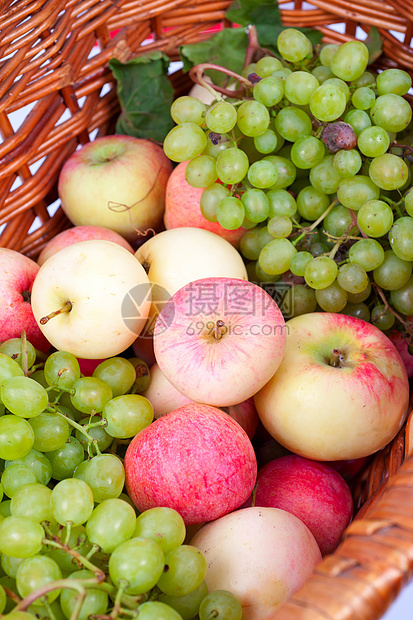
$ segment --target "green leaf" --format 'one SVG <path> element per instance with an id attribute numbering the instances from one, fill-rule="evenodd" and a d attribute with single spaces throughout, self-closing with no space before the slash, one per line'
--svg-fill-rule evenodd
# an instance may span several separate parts
<path id="1" fill-rule="evenodd" d="M 369 60 L 368 64 L 372 64 L 379 58 L 382 53 L 383 49 L 383 44 L 381 36 L 377 28 L 372 26 L 367 37 L 364 41 L 368 49 L 369 53 Z"/>
<path id="2" fill-rule="evenodd" d="M 174 124 L 170 114 L 170 108 L 173 100 L 174 90 L 167 76 L 170 59 L 166 55 L 156 50 L 123 63 L 116 59 L 111 59 L 108 64 L 117 82 L 117 93 L 121 108 L 121 112 L 116 125 L 116 132 L 141 138 L 154 140 L 161 143 Z"/>
<path id="3" fill-rule="evenodd" d="M 226 28 L 214 35 L 208 40 L 193 44 L 182 46 L 180 50 L 184 71 L 188 71 L 193 66 L 202 63 L 208 62 L 219 65 L 238 73 L 242 72 L 245 55 L 248 43 L 248 36 L 243 28 Z M 204 72 L 212 79 L 213 83 L 219 86 L 223 86 L 227 77 L 224 73 L 212 70 Z"/>

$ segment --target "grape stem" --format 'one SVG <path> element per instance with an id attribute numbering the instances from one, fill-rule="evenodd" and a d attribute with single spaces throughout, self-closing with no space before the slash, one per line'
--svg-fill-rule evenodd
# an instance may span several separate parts
<path id="1" fill-rule="evenodd" d="M 249 24 L 248 29 L 248 44 L 244 61 L 243 69 L 246 69 L 254 60 L 258 52 L 262 51 L 261 50 L 258 39 L 257 31 L 255 26 Z"/>
<path id="2" fill-rule="evenodd" d="M 228 97 L 235 98 L 241 98 L 245 93 L 245 89 L 250 89 L 254 86 L 249 80 L 238 74 L 228 69 L 212 63 L 201 63 L 192 67 L 189 72 L 190 77 L 194 83 L 198 83 L 204 87 L 219 101 L 223 100 L 222 94 Z M 233 91 L 225 88 L 214 85 L 214 88 L 203 78 L 204 72 L 209 69 L 216 70 L 236 79 L 239 82 L 244 85 L 244 88 Z"/>
<path id="3" fill-rule="evenodd" d="M 101 454 L 100 450 L 98 446 L 97 440 L 92 437 L 85 428 L 85 426 L 82 426 L 59 410 L 58 406 L 53 403 L 49 403 L 49 407 L 45 410 L 50 412 L 55 413 L 66 420 L 66 422 L 81 432 L 87 439 L 89 443 L 88 448 L 88 453 L 90 456 L 90 448 L 92 444 L 96 451 L 97 456 Z M 87 427 L 90 428 L 90 426 L 94 426 L 94 424 Z"/>
<path id="4" fill-rule="evenodd" d="M 62 543 L 58 537 L 54 536 L 52 541 L 47 538 L 43 539 L 43 544 L 55 547 L 62 550 L 66 552 L 70 555 L 75 559 L 79 566 L 83 566 L 95 574 L 98 583 L 99 583 L 105 580 L 105 573 L 101 569 L 97 567 L 92 563 L 84 556 L 70 547 L 67 543 Z M 87 583 L 91 582 L 94 583 L 97 581 L 87 580 Z"/>

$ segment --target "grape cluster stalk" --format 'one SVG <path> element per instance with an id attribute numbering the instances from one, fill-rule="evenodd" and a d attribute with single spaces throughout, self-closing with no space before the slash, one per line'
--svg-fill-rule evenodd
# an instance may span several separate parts
<path id="1" fill-rule="evenodd" d="M 90 377 L 81 375 L 78 359 L 69 352 L 56 351 L 48 355 L 40 354 L 27 339 L 24 331 L 21 337 L 5 341 L 0 346 L 0 615 L 5 620 L 32 620 L 37 617 L 52 620 L 106 620 L 138 618 L 142 620 L 207 620 L 212 617 L 230 620 L 241 620 L 242 612 L 240 602 L 228 591 L 208 591 L 205 579 L 207 564 L 205 557 L 196 547 L 186 543 L 187 531 L 181 515 L 171 508 L 157 507 L 138 513 L 125 489 L 124 454 L 130 439 L 153 422 L 154 414 L 150 401 L 141 394 L 150 383 L 150 370 L 140 358 L 112 357 L 100 363 Z"/>
<path id="2" fill-rule="evenodd" d="M 413 84 L 409 74 L 401 69 L 370 70 L 368 46 L 357 40 L 313 47 L 305 33 L 286 27 L 277 38 L 278 57 L 255 45 L 249 46 L 242 76 L 210 63 L 191 68 L 192 78 L 214 95 L 213 103 L 207 105 L 191 96 L 178 97 L 171 106 L 171 115 L 176 124 L 164 140 L 164 151 L 173 162 L 186 162 L 186 180 L 192 187 L 203 188 L 200 205 L 203 216 L 229 230 L 245 228 L 239 249 L 246 262 L 250 280 L 262 285 L 280 282 L 289 286 L 281 308 L 287 318 L 314 311 L 340 312 L 369 321 L 385 332 L 400 330 L 413 352 L 413 194 L 411 190 L 412 110 L 406 95 Z M 204 76 L 210 68 L 226 73 L 236 89 L 216 88 Z"/>

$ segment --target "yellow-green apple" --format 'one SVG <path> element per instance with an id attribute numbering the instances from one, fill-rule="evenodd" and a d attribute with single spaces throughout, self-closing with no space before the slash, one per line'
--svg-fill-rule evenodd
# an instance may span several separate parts
<path id="1" fill-rule="evenodd" d="M 354 459 L 370 455 L 382 448 L 397 434 L 406 417 L 409 397 L 409 387 L 407 375 L 401 357 L 388 337 L 375 326 L 360 319 L 337 313 L 308 313 L 287 321 L 288 336 L 285 354 L 279 369 L 268 382 L 254 397 L 258 413 L 263 424 L 274 438 L 294 453 L 311 459 L 324 461 Z"/>
<path id="2" fill-rule="evenodd" d="M 152 294 L 153 302 L 151 310 L 151 323 L 147 328 L 147 332 L 153 332 L 156 318 L 165 301 L 179 289 L 190 282 L 201 278 L 217 276 L 237 278 L 248 280 L 246 268 L 239 252 L 227 241 L 218 235 L 206 230 L 190 227 L 183 227 L 164 231 L 154 236 L 148 240 L 136 251 L 135 256 L 144 267 L 152 284 Z"/>
<path id="3" fill-rule="evenodd" d="M 288 455 L 273 460 L 260 469 L 258 473 L 255 495 L 255 506 L 279 508 L 293 514 L 304 522 L 314 536 L 320 548 L 322 555 L 333 553 L 340 543 L 344 532 L 351 520 L 353 511 L 353 501 L 349 487 L 341 475 L 334 469 L 325 463 L 314 461 L 295 455 Z"/>
<path id="4" fill-rule="evenodd" d="M 36 348 L 44 352 L 50 350 L 50 344 L 39 328 L 32 312 L 31 299 L 32 286 L 39 269 L 37 263 L 17 251 L 6 248 L 0 248 L 0 343 L 12 338 L 19 337 L 25 329 L 28 341 Z"/>
<path id="5" fill-rule="evenodd" d="M 156 322 L 154 333 L 154 349 L 157 362 L 164 375 L 179 391 L 192 400 L 220 407 L 234 405 L 248 399 L 266 384 L 279 367 L 284 354 L 287 333 L 283 316 L 275 301 L 264 289 L 253 283 L 233 278 L 213 277 L 196 280 L 179 289 L 164 306 Z"/>
<path id="6" fill-rule="evenodd" d="M 62 248 L 77 242 L 95 239 L 112 241 L 124 247 L 133 254 L 134 250 L 126 239 L 111 229 L 99 226 L 76 226 L 67 229 L 56 235 L 48 242 L 39 255 L 37 262 L 40 267 L 50 256 L 54 254 Z"/>
<path id="7" fill-rule="evenodd" d="M 35 318 L 43 333 L 56 349 L 68 351 L 77 357 L 89 359 L 105 358 L 117 355 L 125 350 L 133 343 L 146 321 L 151 303 L 149 282 L 146 273 L 140 264 L 130 252 L 118 244 L 103 240 L 90 240 L 73 244 L 64 248 L 49 258 L 40 268 L 33 285 L 32 296 L 32 305 Z"/>
<path id="8" fill-rule="evenodd" d="M 185 173 L 188 162 L 181 162 L 174 169 L 169 177 L 166 188 L 164 220 L 165 228 L 169 229 L 181 227 L 195 227 L 208 230 L 221 236 L 234 245 L 238 246 L 240 239 L 247 230 L 241 227 L 235 230 L 228 230 L 224 228 L 217 222 L 211 222 L 204 217 L 201 211 L 200 204 L 200 200 L 204 189 L 191 186 L 186 180 Z"/>
<path id="9" fill-rule="evenodd" d="M 164 211 L 166 182 L 172 170 L 172 165 L 160 146 L 148 140 L 122 135 L 113 135 L 98 138 L 77 150 L 66 160 L 59 177 L 58 190 L 64 212 L 74 225 L 90 225 L 107 227 L 117 232 L 130 241 L 136 240 L 137 235 L 151 229 L 158 230 L 161 225 Z"/>
<path id="10" fill-rule="evenodd" d="M 139 511 L 158 506 L 170 507 L 178 511 L 187 525 L 213 520 L 239 507 L 249 496 L 255 484 L 257 468 L 253 447 L 246 433 L 231 417 L 214 407 L 194 403 L 185 405 L 161 417 L 137 434 L 128 446 L 125 456 L 126 487 L 130 497 Z"/>
<path id="11" fill-rule="evenodd" d="M 227 590 L 233 593 L 242 604 L 242 620 L 271 620 L 276 608 L 287 599 L 305 583 L 321 560 L 321 554 L 316 540 L 305 524 L 295 516 L 283 510 L 270 507 L 248 507 L 228 514 L 210 523 L 203 525 L 189 542 L 202 551 L 209 565 L 205 580 L 209 591 L 220 590 Z"/>

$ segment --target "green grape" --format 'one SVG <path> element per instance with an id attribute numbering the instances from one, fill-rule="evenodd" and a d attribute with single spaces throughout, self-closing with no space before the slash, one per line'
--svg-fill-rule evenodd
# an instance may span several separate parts
<path id="1" fill-rule="evenodd" d="M 362 160 L 360 155 L 358 151 L 354 149 L 347 150 L 340 150 L 334 155 L 333 160 L 333 166 L 336 171 L 340 177 L 346 178 L 354 176 L 358 173 L 362 165 Z"/>
<path id="2" fill-rule="evenodd" d="M 202 601 L 208 593 L 208 589 L 204 580 L 200 585 L 200 586 L 185 596 L 171 596 L 161 593 L 159 596 L 159 601 L 173 608 L 181 616 L 182 620 L 192 620 L 197 616 L 200 605 Z M 158 620 L 157 616 L 156 620 Z"/>
<path id="3" fill-rule="evenodd" d="M 68 422 L 56 413 L 46 411 L 28 421 L 34 434 L 34 442 L 32 447 L 39 452 L 49 452 L 58 449 L 64 445 L 70 434 L 70 428 Z"/>
<path id="4" fill-rule="evenodd" d="M 207 570 L 207 562 L 205 557 L 201 551 L 192 545 L 181 545 L 168 552 L 165 556 L 165 569 L 158 581 L 157 585 L 163 593 L 173 596 L 184 596 L 199 587 L 205 577 Z"/>
<path id="5" fill-rule="evenodd" d="M 15 463 L 21 463 L 26 465 L 33 471 L 36 476 L 37 481 L 43 485 L 47 485 L 51 478 L 51 473 L 52 471 L 51 464 L 47 457 L 39 451 L 32 449 L 25 457 L 11 461 L 5 461 L 5 468 L 6 468 Z"/>
<path id="6" fill-rule="evenodd" d="M 259 285 L 260 284 L 264 282 L 269 282 L 273 283 L 279 280 L 281 276 L 279 275 L 275 275 L 266 273 L 260 266 L 258 261 L 256 261 L 255 266 L 256 281 Z"/>
<path id="7" fill-rule="evenodd" d="M 289 268 L 291 258 L 297 251 L 294 245 L 287 239 L 282 238 L 280 239 L 274 239 L 265 245 L 261 250 L 258 261 L 261 269 L 266 273 L 270 275 L 280 275 L 286 272 Z"/>
<path id="8" fill-rule="evenodd" d="M 347 112 L 343 121 L 351 125 L 357 138 L 363 130 L 372 125 L 371 120 L 367 112 L 357 109 L 352 109 Z"/>
<path id="9" fill-rule="evenodd" d="M 252 188 L 243 193 L 241 197 L 241 202 L 244 208 L 245 215 L 252 223 L 258 223 L 266 220 L 269 213 L 269 202 L 266 194 L 260 189 Z"/>
<path id="10" fill-rule="evenodd" d="M 277 38 L 277 47 L 279 52 L 284 59 L 291 62 L 298 62 L 313 54 L 313 50 L 311 42 L 306 35 L 302 32 L 293 28 L 284 28 Z"/>
<path id="11" fill-rule="evenodd" d="M 14 360 L 21 368 L 22 364 L 22 338 L 12 338 L 7 340 L 0 344 L 0 353 L 6 355 Z M 36 353 L 35 349 L 31 343 L 26 340 L 27 362 L 27 368 L 30 369 L 33 365 L 36 359 Z"/>
<path id="12" fill-rule="evenodd" d="M 126 394 L 114 398 L 105 405 L 102 413 L 102 417 L 107 423 L 105 429 L 108 434 L 112 437 L 123 439 L 131 438 L 148 426 L 153 421 L 154 415 L 153 407 L 148 399 L 141 395 L 137 394 Z"/>
<path id="13" fill-rule="evenodd" d="M 135 371 L 135 377 L 134 382 L 130 390 L 130 393 L 134 394 L 143 392 L 148 388 L 151 380 L 151 376 L 149 367 L 147 363 L 142 359 L 137 357 L 128 358 L 134 367 Z"/>
<path id="14" fill-rule="evenodd" d="M 261 189 L 268 189 L 274 185 L 278 176 L 277 170 L 271 161 L 263 159 L 252 164 L 248 170 L 247 176 L 249 181 L 253 187 Z"/>
<path id="15" fill-rule="evenodd" d="M 264 133 L 259 136 L 253 138 L 255 148 L 259 153 L 266 154 L 274 153 L 279 143 L 279 140 L 277 136 L 277 133 L 270 129 L 267 129 Z"/>
<path id="16" fill-rule="evenodd" d="M 291 160 L 297 168 L 304 169 L 309 169 L 318 164 L 322 161 L 325 154 L 325 147 L 323 142 L 313 136 L 305 136 L 307 137 L 300 138 L 294 143 L 291 149 Z"/>
<path id="17" fill-rule="evenodd" d="M 395 68 L 382 71 L 376 78 L 377 89 L 378 95 L 383 95 L 391 93 L 401 96 L 405 95 L 408 92 L 412 85 L 412 80 L 410 76 L 407 72 L 400 69 L 393 69 Z"/>
<path id="18" fill-rule="evenodd" d="M 386 290 L 396 290 L 404 286 L 409 279 L 412 273 L 412 263 L 401 259 L 391 250 L 386 250 L 383 262 L 380 266 L 373 271 L 373 276 L 374 280 L 379 287 Z"/>
<path id="19" fill-rule="evenodd" d="M 48 405 L 48 394 L 42 386 L 31 378 L 23 376 L 23 377 L 16 376 L 10 378 L 3 382 L 1 389 L 1 400 L 10 412 L 22 418 L 32 418 L 39 415 Z"/>
<path id="20" fill-rule="evenodd" d="M 217 221 L 216 214 L 216 210 L 218 205 L 222 200 L 230 195 L 230 190 L 223 185 L 217 183 L 213 183 L 205 188 L 200 199 L 200 207 L 202 214 L 208 221 L 215 222 Z"/>
<path id="21" fill-rule="evenodd" d="M 142 594 L 154 587 L 157 583 L 163 572 L 165 564 L 165 559 L 162 550 L 157 543 L 150 539 L 138 537 L 135 537 L 119 545 L 112 553 L 109 560 L 109 575 L 114 584 L 119 588 L 119 582 L 125 580 L 129 583 L 125 591 L 129 594 Z"/>
<path id="22" fill-rule="evenodd" d="M 259 244 L 261 251 L 270 241 L 274 241 L 272 236 L 269 232 L 267 226 L 261 226 L 263 227 L 259 227 Z"/>
<path id="23" fill-rule="evenodd" d="M 219 178 L 224 184 L 228 184 L 230 185 L 238 183 L 242 181 L 246 175 L 249 167 L 249 163 L 248 158 L 245 152 L 235 147 L 231 147 L 222 152 L 218 157 L 216 161 L 216 170 Z"/>
<path id="24" fill-rule="evenodd" d="M 278 238 L 283 238 L 287 237 L 291 234 L 293 226 L 291 219 L 286 216 L 275 216 L 269 220 L 267 226 L 268 230 L 273 237 Z"/>
<path id="25" fill-rule="evenodd" d="M 242 226 L 245 216 L 245 212 L 244 207 L 240 199 L 234 196 L 230 196 L 225 198 L 218 204 L 216 212 L 218 223 L 224 228 L 228 230 L 234 230 Z"/>
<path id="26" fill-rule="evenodd" d="M 76 620 L 89 620 L 92 616 L 100 617 L 106 613 L 109 603 L 108 595 L 105 591 L 98 587 L 87 587 L 86 596 L 83 601 L 79 610 L 76 614 Z M 66 618 L 72 618 L 78 603 L 78 591 L 73 589 L 65 588 L 61 590 L 60 599 L 61 608 Z M 96 576 L 92 571 L 85 569 L 81 569 L 71 573 L 68 578 L 78 580 L 90 580 Z"/>
<path id="27" fill-rule="evenodd" d="M 14 610 L 9 613 L 6 614 L 8 615 L 3 616 L 3 620 L 34 620 L 32 619 L 36 617 L 31 613 L 23 611 L 14 611 Z"/>
<path id="28" fill-rule="evenodd" d="M 10 508 L 11 500 L 7 500 L 3 498 L 3 500 L 0 504 L 0 522 L 2 521 L 1 516 L 4 520 L 5 517 L 11 516 L 11 512 Z"/>
<path id="29" fill-rule="evenodd" d="M 73 473 L 73 478 L 78 478 L 84 480 L 84 474 L 88 464 L 88 460 L 85 460 L 79 464 L 75 469 Z"/>
<path id="30" fill-rule="evenodd" d="M 33 447 L 35 437 L 32 427 L 26 419 L 11 414 L 0 417 L 0 458 L 6 460 L 11 460 L 24 458 L 30 451 Z"/>
<path id="31" fill-rule="evenodd" d="M 79 363 L 76 357 L 70 353 L 62 351 L 57 351 L 49 355 L 45 363 L 44 372 L 45 380 L 49 386 L 56 385 L 63 388 L 72 388 L 76 380 L 80 378 L 80 370 Z"/>
<path id="32" fill-rule="evenodd" d="M 7 596 L 4 588 L 1 584 L 0 587 L 0 613 L 1 615 L 4 611 L 6 607 L 7 600 Z M 197 613 L 198 610 L 197 609 L 195 613 Z"/>
<path id="33" fill-rule="evenodd" d="M 34 472 L 25 464 L 12 462 L 10 466 L 6 468 L 1 477 L 1 483 L 4 493 L 11 499 L 18 490 L 20 487 L 30 483 L 36 483 L 37 479 Z"/>
<path id="34" fill-rule="evenodd" d="M 374 239 L 362 239 L 351 246 L 349 250 L 348 255 L 350 262 L 360 265 L 366 272 L 374 270 L 381 265 L 384 259 L 384 249 L 380 243 Z"/>
<path id="35" fill-rule="evenodd" d="M 190 122 L 200 126 L 205 122 L 205 105 L 197 98 L 190 96 L 182 96 L 174 100 L 170 110 L 171 116 L 175 123 L 180 124 L 184 122 Z"/>
<path id="36" fill-rule="evenodd" d="M 21 485 L 20 488 L 12 495 L 10 508 L 12 515 L 18 517 L 26 517 L 38 522 L 46 521 L 51 522 L 53 518 L 51 510 L 51 497 L 52 491 L 46 486 L 37 482 Z"/>
<path id="37" fill-rule="evenodd" d="M 337 196 L 341 204 L 353 210 L 357 211 L 367 202 L 377 200 L 380 195 L 380 190 L 376 184 L 368 177 L 362 174 L 342 179 L 337 190 Z"/>
<path id="38" fill-rule="evenodd" d="M 378 304 L 372 308 L 370 320 L 373 325 L 384 331 L 392 328 L 395 322 L 395 316 L 388 310 L 384 304 Z"/>
<path id="39" fill-rule="evenodd" d="M 369 59 L 369 52 L 367 47 L 363 42 L 356 40 L 352 40 L 340 45 L 338 49 L 333 56 L 330 63 L 330 66 L 334 74 L 345 81 L 350 81 L 355 80 L 361 76 L 367 67 Z"/>
<path id="40" fill-rule="evenodd" d="M 387 150 L 390 144 L 390 140 L 388 132 L 379 126 L 373 126 L 365 129 L 359 134 L 357 142 L 359 150 L 367 157 L 377 157 L 384 154 Z"/>
<path id="41" fill-rule="evenodd" d="M 404 130 L 409 124 L 412 118 L 412 108 L 406 99 L 396 94 L 388 93 L 378 97 L 370 110 L 370 115 L 374 124 L 380 126 L 388 131 L 398 133 Z"/>
<path id="42" fill-rule="evenodd" d="M 113 397 L 125 394 L 132 386 L 136 377 L 135 367 L 130 361 L 122 357 L 112 357 L 100 363 L 95 369 L 93 373 L 93 377 L 105 382 L 112 390 Z M 91 413 L 88 411 L 84 411 L 84 413 Z"/>
<path id="43" fill-rule="evenodd" d="M 305 268 L 308 263 L 313 259 L 312 253 L 305 251 L 299 251 L 291 257 L 290 264 L 290 269 L 292 273 L 298 276 L 303 277 L 305 272 Z"/>
<path id="44" fill-rule="evenodd" d="M 341 312 L 341 313 L 361 319 L 367 322 L 370 322 L 370 311 L 368 307 L 365 303 L 352 303 L 348 302 L 345 307 Z"/>
<path id="45" fill-rule="evenodd" d="M 275 118 L 275 128 L 280 135 L 286 140 L 293 142 L 305 136 L 310 136 L 312 133 L 312 123 L 309 115 L 303 110 L 294 106 L 289 106 L 281 109 Z"/>
<path id="46" fill-rule="evenodd" d="M 52 491 L 51 500 L 51 506 L 54 517 L 59 524 L 64 525 L 69 521 L 75 526 L 85 523 L 89 518 L 93 510 L 94 504 L 93 494 L 89 485 L 84 481 L 77 478 L 69 478 L 58 482 Z"/>
<path id="47" fill-rule="evenodd" d="M 110 454 L 102 454 L 92 458 L 88 463 L 84 473 L 85 481 L 89 486 L 93 494 L 94 501 L 99 503 L 107 499 L 117 498 L 123 490 L 125 479 L 125 471 L 122 461 L 116 455 Z"/>
<path id="48" fill-rule="evenodd" d="M 113 396 L 111 387 L 108 383 L 100 378 L 94 377 L 82 377 L 75 382 L 73 386 L 75 393 L 71 395 L 71 401 L 73 406 L 83 413 L 89 414 L 93 414 L 101 412 L 104 406 Z"/>
<path id="49" fill-rule="evenodd" d="M 186 534 L 186 529 L 185 524 L 180 514 L 172 508 L 164 507 L 155 507 L 144 511 L 137 517 L 134 537 L 148 538 L 156 542 L 165 554 L 180 546 L 184 541 Z"/>
<path id="50" fill-rule="evenodd" d="M 73 473 L 76 468 L 85 459 L 83 447 L 79 440 L 72 436 L 69 436 L 65 444 L 58 449 L 47 453 L 52 467 L 52 475 L 55 480 L 59 481 L 73 476 Z"/>
<path id="51" fill-rule="evenodd" d="M 291 217 L 295 215 L 297 211 L 297 204 L 295 199 L 290 192 L 283 189 L 271 189 L 266 194 L 269 204 L 269 210 L 268 215 L 269 217 L 282 216 Z"/>
<path id="52" fill-rule="evenodd" d="M 411 276 L 408 281 L 402 286 L 396 290 L 392 290 L 390 294 L 390 300 L 396 311 L 400 313 L 408 316 L 413 314 L 413 279 Z"/>
<path id="53" fill-rule="evenodd" d="M 277 155 L 270 155 L 264 158 L 264 160 L 268 160 L 274 165 L 276 169 L 278 174 L 277 179 L 270 191 L 273 190 L 283 189 L 289 187 L 294 181 L 297 173 L 296 168 L 292 162 L 288 159 L 284 157 Z"/>
<path id="54" fill-rule="evenodd" d="M 87 432 L 92 439 L 94 443 L 101 452 L 107 449 L 111 445 L 113 438 L 104 428 L 105 423 L 102 419 L 101 414 L 94 417 L 92 422 L 97 424 L 93 426 L 89 427 L 90 421 L 89 417 L 82 418 L 79 423 Z M 90 442 L 91 441 L 80 429 L 76 429 L 75 436 L 81 445 L 84 451 L 90 453 L 91 449 Z"/>
<path id="55" fill-rule="evenodd" d="M 241 238 L 240 243 L 240 249 L 241 253 L 246 259 L 254 261 L 258 259 L 259 254 L 262 248 L 260 243 L 259 228 L 256 227 L 252 229 L 245 232 Z"/>
<path id="56" fill-rule="evenodd" d="M 386 190 L 394 190 L 400 188 L 405 184 L 409 177 L 409 170 L 407 165 L 402 158 L 389 153 L 385 153 L 374 158 L 369 167 L 369 175 L 373 182 L 380 188 Z"/>
<path id="57" fill-rule="evenodd" d="M 86 524 L 86 531 L 89 541 L 100 546 L 104 553 L 112 553 L 119 545 L 132 537 L 135 531 L 136 517 L 134 509 L 126 502 L 117 498 L 113 498 L 104 501 L 97 505 L 94 509 Z"/>
<path id="58" fill-rule="evenodd" d="M 217 136 L 213 134 L 213 142 L 210 137 L 212 136 L 208 135 L 207 142 L 206 146 L 202 152 L 202 155 L 207 155 L 217 159 L 217 158 L 221 152 L 232 146 L 232 142 L 227 134 L 221 134 Z"/>
<path id="59" fill-rule="evenodd" d="M 331 61 L 334 55 L 339 48 L 339 45 L 335 44 L 326 44 L 321 47 L 319 55 L 320 62 L 324 66 L 330 67 Z"/>
<path id="60" fill-rule="evenodd" d="M 196 188 L 205 188 L 216 181 L 217 179 L 216 167 L 214 158 L 208 155 L 202 154 L 189 161 L 185 170 L 185 178 L 188 184 Z"/>
<path id="61" fill-rule="evenodd" d="M 360 229 L 364 234 L 374 238 L 383 236 L 391 229 L 394 218 L 391 207 L 383 201 L 379 200 L 369 200 L 362 205 L 357 214 L 357 222 Z"/>
<path id="62" fill-rule="evenodd" d="M 213 132 L 220 134 L 230 132 L 235 127 L 237 120 L 237 110 L 232 104 L 226 101 L 218 101 L 211 106 L 207 111 L 205 115 L 205 122 L 208 128 Z"/>
<path id="63" fill-rule="evenodd" d="M 142 603 L 139 607 L 139 620 L 182 620 L 181 615 L 171 607 L 164 603 L 159 601 L 149 601 Z"/>
<path id="64" fill-rule="evenodd" d="M 237 125 L 242 134 L 246 136 L 253 137 L 258 136 L 268 129 L 270 118 L 267 107 L 263 104 L 256 100 L 247 100 L 238 107 L 237 114 Z"/>
<path id="65" fill-rule="evenodd" d="M 272 56 L 264 56 L 255 63 L 254 71 L 259 77 L 264 78 L 271 76 L 274 71 L 281 69 L 283 65 L 279 59 Z"/>
<path id="66" fill-rule="evenodd" d="M 240 620 L 243 616 L 242 607 L 240 603 L 233 593 L 225 590 L 216 590 L 206 595 L 202 601 L 199 608 L 199 620 L 209 620 L 213 618 L 217 620 Z"/>
<path id="67" fill-rule="evenodd" d="M 254 85 L 252 93 L 255 100 L 267 107 L 272 107 L 278 104 L 282 99 L 284 95 L 284 88 L 285 82 L 278 78 L 271 75 L 262 79 Z"/>
<path id="68" fill-rule="evenodd" d="M 203 130 L 196 124 L 192 122 L 184 122 L 172 128 L 165 138 L 163 145 L 164 151 L 167 157 L 173 161 L 180 162 L 186 161 L 201 154 L 207 145 L 207 138 Z"/>
<path id="69" fill-rule="evenodd" d="M 329 248 L 327 244 L 319 241 L 315 241 L 310 244 L 310 248 L 309 249 L 313 257 L 320 256 L 328 252 Z"/>
<path id="70" fill-rule="evenodd" d="M 361 303 L 367 300 L 371 294 L 372 288 L 371 283 L 369 278 L 366 288 L 361 292 L 356 294 L 348 293 L 348 299 L 349 303 L 353 303 L 356 304 Z"/>
<path id="71" fill-rule="evenodd" d="M 62 574 L 60 568 L 53 559 L 44 555 L 35 555 L 37 556 L 27 558 L 22 562 L 17 571 L 16 578 L 16 583 L 17 589 L 21 597 L 24 598 L 36 590 L 43 587 L 52 582 L 62 578 Z M 47 600 L 51 602 L 57 598 L 60 593 L 60 589 L 55 589 L 46 593 Z M 43 604 L 37 598 L 33 605 Z"/>
<path id="72" fill-rule="evenodd" d="M 413 218 L 409 216 L 399 218 L 393 225 L 389 232 L 389 239 L 392 251 L 401 259 L 407 261 L 413 261 Z"/>
<path id="73" fill-rule="evenodd" d="M 297 208 L 300 215 L 307 220 L 312 221 L 317 220 L 326 210 L 330 204 L 330 200 L 328 196 L 311 186 L 305 186 L 299 193 L 297 197 Z"/>
<path id="74" fill-rule="evenodd" d="M 306 265 L 304 276 L 307 285 L 316 290 L 326 288 L 334 282 L 337 276 L 338 269 L 337 265 L 333 259 L 327 256 L 317 256 Z"/>
<path id="75" fill-rule="evenodd" d="M 354 294 L 360 293 L 365 290 L 368 283 L 368 277 L 366 271 L 358 263 L 346 263 L 340 266 L 337 276 L 337 281 L 341 288 L 345 290 L 346 292 Z"/>
<path id="76" fill-rule="evenodd" d="M 411 188 L 406 194 L 404 198 L 405 209 L 408 214 L 413 217 L 413 191 Z"/>
<path id="77" fill-rule="evenodd" d="M 333 155 L 326 155 L 321 162 L 313 166 L 310 171 L 309 179 L 312 186 L 317 190 L 325 194 L 335 194 L 338 188 L 341 178 L 333 165 L 334 157 Z"/>
<path id="78" fill-rule="evenodd" d="M 283 81 L 293 72 L 287 67 L 282 67 L 282 68 L 275 71 L 271 74 L 273 77 L 277 77 Z"/>
<path id="79" fill-rule="evenodd" d="M 356 109 L 367 110 L 371 108 L 376 98 L 374 91 L 368 87 L 365 86 L 357 88 L 353 93 L 352 98 L 352 103 Z"/>
<path id="80" fill-rule="evenodd" d="M 345 95 L 346 99 L 346 102 L 348 102 L 350 98 L 350 91 L 349 87 L 346 82 L 339 78 L 335 77 L 328 78 L 330 79 L 325 80 L 324 84 L 333 84 L 337 86 L 342 90 Z"/>
<path id="81" fill-rule="evenodd" d="M 14 579 L 16 578 L 17 571 L 20 565 L 26 558 L 14 558 L 10 556 L 2 554 L 1 559 L 1 566 L 5 574 Z M 0 591 L 1 593 L 1 588 Z"/>
<path id="82" fill-rule="evenodd" d="M 331 70 L 330 67 L 323 65 L 318 65 L 311 71 L 312 75 L 316 78 L 319 83 L 319 84 L 323 84 L 326 80 L 332 77 L 334 77 L 334 75 Z"/>
<path id="83" fill-rule="evenodd" d="M 284 83 L 285 95 L 287 100 L 296 105 L 308 105 L 312 94 L 320 85 L 316 77 L 310 73 L 305 71 L 293 71 L 286 79 Z"/>
<path id="84" fill-rule="evenodd" d="M 360 77 L 355 80 L 351 81 L 351 85 L 356 87 L 357 88 L 368 86 L 374 86 L 376 82 L 376 76 L 372 74 L 372 73 L 368 71 L 364 71 Z"/>
<path id="85" fill-rule="evenodd" d="M 327 84 L 325 82 L 315 90 L 312 95 L 309 103 L 311 112 L 319 121 L 329 122 L 338 119 L 343 113 L 346 107 L 346 96 L 341 88 L 335 84 Z"/>
<path id="86" fill-rule="evenodd" d="M 256 72 L 256 63 L 251 63 L 244 67 L 242 71 L 242 76 L 248 79 L 248 76 L 251 74 Z"/>
<path id="87" fill-rule="evenodd" d="M 0 552 L 11 557 L 22 558 L 28 558 L 33 556 L 40 552 L 44 535 L 43 527 L 38 523 L 26 517 L 21 517 L 9 516 L 0 521 Z"/>

